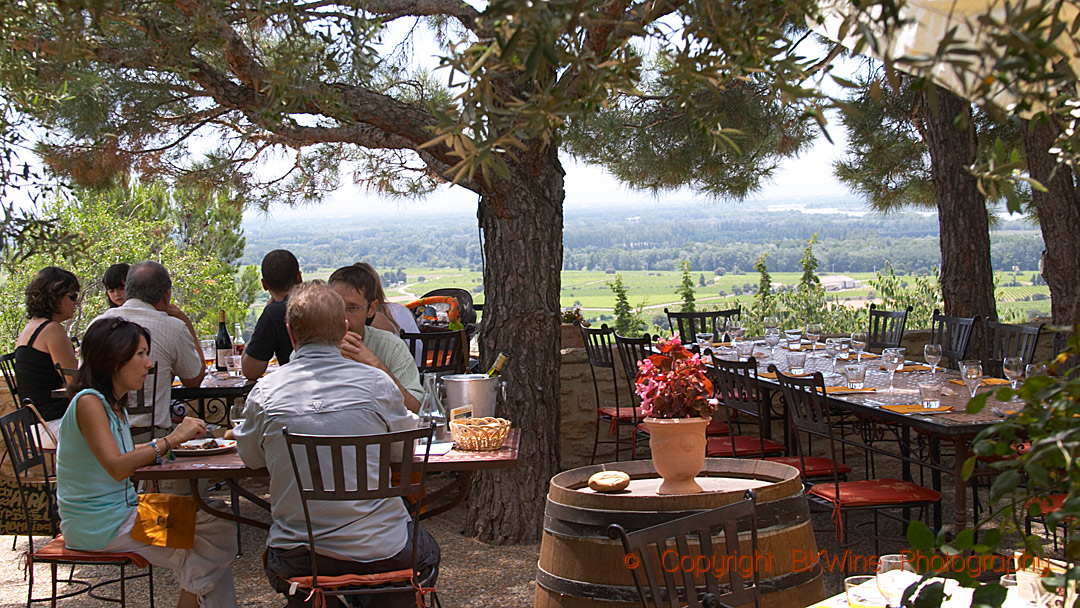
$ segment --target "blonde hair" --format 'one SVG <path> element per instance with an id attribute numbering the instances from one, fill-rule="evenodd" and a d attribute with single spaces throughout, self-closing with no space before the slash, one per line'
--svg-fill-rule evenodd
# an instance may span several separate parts
<path id="1" fill-rule="evenodd" d="M 322 280 L 313 280 L 297 284 L 290 292 L 285 315 L 286 323 L 291 329 L 297 348 L 306 344 L 327 344 L 338 345 L 345 335 L 346 329 L 344 300 Z"/>

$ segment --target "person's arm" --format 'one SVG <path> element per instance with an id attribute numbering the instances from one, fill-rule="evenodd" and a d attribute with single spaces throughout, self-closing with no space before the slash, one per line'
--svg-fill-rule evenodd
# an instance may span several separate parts
<path id="1" fill-rule="evenodd" d="M 269 361 L 264 361 L 254 358 L 245 352 L 242 356 L 241 362 L 243 375 L 248 379 L 253 381 L 259 379 L 265 372 L 268 366 Z"/>
<path id="2" fill-rule="evenodd" d="M 70 336 L 59 323 L 54 324 L 50 323 L 43 331 L 41 336 L 54 364 L 59 364 L 62 369 L 77 369 L 79 365 Z"/>
<path id="3" fill-rule="evenodd" d="M 170 316 L 178 319 L 185 323 L 187 328 L 197 348 L 199 344 L 199 340 L 192 322 L 190 319 L 179 307 L 172 303 L 170 303 L 164 311 Z"/>
<path id="4" fill-rule="evenodd" d="M 395 384 L 404 400 L 405 406 L 409 411 L 418 412 L 420 405 L 419 400 L 404 386 L 387 365 L 366 346 L 358 334 L 347 331 L 339 347 L 343 356 L 347 358 L 379 369 L 387 374 Z"/>
<path id="5" fill-rule="evenodd" d="M 78 426 L 94 456 L 110 476 L 119 481 L 131 477 L 137 468 L 155 463 L 159 449 L 163 453 L 185 441 L 205 436 L 205 424 L 201 419 L 188 417 L 168 436 L 155 440 L 156 448 L 148 444 L 138 444 L 133 451 L 121 454 L 110 430 L 110 422 L 105 407 L 99 398 L 93 395 L 84 395 L 77 400 L 76 411 Z"/>

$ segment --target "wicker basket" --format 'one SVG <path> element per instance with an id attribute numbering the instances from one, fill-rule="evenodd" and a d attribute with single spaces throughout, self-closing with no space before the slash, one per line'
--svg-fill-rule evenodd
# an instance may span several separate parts
<path id="1" fill-rule="evenodd" d="M 457 445 L 458 449 L 470 451 L 489 451 L 501 448 L 511 426 L 509 421 L 501 418 L 487 417 L 477 417 L 450 421 L 450 429 L 453 440 Z"/>

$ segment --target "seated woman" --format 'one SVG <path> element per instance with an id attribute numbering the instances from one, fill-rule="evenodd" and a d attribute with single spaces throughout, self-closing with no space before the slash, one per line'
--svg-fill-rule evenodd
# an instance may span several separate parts
<path id="1" fill-rule="evenodd" d="M 54 433 L 68 405 L 67 398 L 51 396 L 53 391 L 64 387 L 65 379 L 56 368 L 56 364 L 65 369 L 75 369 L 78 365 L 72 341 L 62 323 L 72 318 L 79 298 L 80 282 L 72 272 L 51 265 L 35 274 L 26 289 L 26 305 L 29 321 L 16 340 L 14 367 L 20 398 L 30 398 Z"/>
<path id="2" fill-rule="evenodd" d="M 126 278 L 131 265 L 124 263 L 118 263 L 110 266 L 106 271 L 103 276 L 102 282 L 106 290 L 106 301 L 109 308 L 115 308 L 123 305 L 126 300 Z"/>
<path id="3" fill-rule="evenodd" d="M 229 608 L 237 606 L 231 566 L 237 550 L 234 524 L 199 510 L 197 514 L 193 549 L 187 550 L 148 545 L 131 537 L 136 518 L 138 499 L 130 478 L 138 467 L 153 464 L 179 443 L 205 435 L 205 422 L 196 418 L 185 418 L 169 436 L 134 446 L 125 410 L 129 392 L 140 388 L 153 362 L 149 356 L 150 336 L 145 328 L 118 317 L 94 322 L 85 334 L 82 346 L 84 363 L 68 389 L 73 399 L 61 422 L 56 460 L 58 508 L 66 546 L 82 551 L 127 552 L 139 554 L 155 565 L 173 568 L 180 586 L 178 608 Z"/>

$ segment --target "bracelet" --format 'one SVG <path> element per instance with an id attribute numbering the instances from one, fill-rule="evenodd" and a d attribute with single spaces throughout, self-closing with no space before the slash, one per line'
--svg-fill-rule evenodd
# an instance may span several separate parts
<path id="1" fill-rule="evenodd" d="M 163 462 L 161 454 L 157 449 L 156 440 L 152 440 L 152 441 L 145 444 L 150 447 L 154 450 L 155 456 L 154 465 L 161 465 Z"/>
<path id="2" fill-rule="evenodd" d="M 175 456 L 172 452 L 171 444 L 166 437 L 161 438 L 165 441 L 166 445 L 166 450 L 165 454 L 170 461 L 175 460 Z"/>

